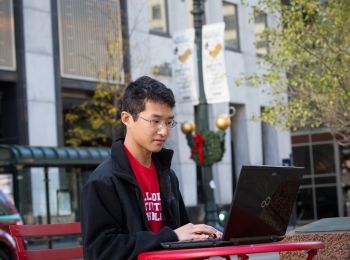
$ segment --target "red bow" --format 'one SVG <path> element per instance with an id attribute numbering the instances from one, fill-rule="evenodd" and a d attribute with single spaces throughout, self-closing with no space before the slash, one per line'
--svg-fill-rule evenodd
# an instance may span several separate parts
<path id="1" fill-rule="evenodd" d="M 203 153 L 205 142 L 201 134 L 200 133 L 196 133 L 193 138 L 194 143 L 192 147 L 191 154 L 192 152 L 191 158 L 193 158 L 193 156 L 196 152 L 198 155 L 198 163 L 199 165 L 203 165 L 204 163 L 204 158 Z"/>

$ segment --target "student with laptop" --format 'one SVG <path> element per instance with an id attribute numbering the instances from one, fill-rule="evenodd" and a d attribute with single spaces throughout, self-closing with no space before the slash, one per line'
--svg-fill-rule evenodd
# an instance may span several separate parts
<path id="1" fill-rule="evenodd" d="M 221 246 L 243 244 L 251 244 L 267 242 L 273 242 L 282 240 L 287 229 L 299 187 L 301 183 L 304 168 L 298 167 L 262 166 L 242 166 L 238 182 L 232 202 L 230 212 L 225 227 L 222 239 L 184 242 L 170 242 L 162 243 L 162 247 L 173 249 L 202 247 Z"/>
<path id="2" fill-rule="evenodd" d="M 120 139 L 114 142 L 111 149 L 111 156 L 99 166 L 91 175 L 82 192 L 82 210 L 81 219 L 84 253 L 84 259 L 136 259 L 139 253 L 160 248 L 160 243 L 167 241 L 202 240 L 212 237 L 221 237 L 222 233 L 212 227 L 203 224 L 195 225 L 189 222 L 184 204 L 179 189 L 178 181 L 175 174 L 170 168 L 173 151 L 163 148 L 172 128 L 176 125 L 173 112 L 175 101 L 172 91 L 160 82 L 148 77 L 144 76 L 129 84 L 125 91 L 122 106 L 121 120 L 127 129 L 125 139 Z"/>

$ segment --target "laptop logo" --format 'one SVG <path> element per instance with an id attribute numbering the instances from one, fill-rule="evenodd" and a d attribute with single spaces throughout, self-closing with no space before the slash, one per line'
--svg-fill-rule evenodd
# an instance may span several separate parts
<path id="1" fill-rule="evenodd" d="M 269 195 L 266 199 L 261 202 L 261 208 L 264 208 L 268 206 L 269 205 L 271 201 L 271 197 Z"/>

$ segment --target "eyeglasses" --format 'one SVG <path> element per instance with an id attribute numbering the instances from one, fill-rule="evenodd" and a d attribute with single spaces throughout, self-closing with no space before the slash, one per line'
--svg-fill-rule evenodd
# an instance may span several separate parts
<path id="1" fill-rule="evenodd" d="M 169 129 L 170 129 L 174 128 L 177 124 L 177 122 L 175 120 L 171 119 L 162 120 L 158 119 L 147 119 L 140 116 L 137 116 L 140 118 L 150 123 L 151 127 L 154 128 L 160 128 L 164 126 Z"/>

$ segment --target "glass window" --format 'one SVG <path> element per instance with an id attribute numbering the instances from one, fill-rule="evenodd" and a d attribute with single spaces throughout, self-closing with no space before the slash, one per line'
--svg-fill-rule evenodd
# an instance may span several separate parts
<path id="1" fill-rule="evenodd" d="M 62 94 L 62 106 L 64 122 L 64 131 L 65 145 L 69 145 L 67 142 L 67 137 L 69 129 L 72 127 L 71 123 L 67 120 L 66 119 L 67 114 L 75 111 L 73 110 L 80 105 L 89 98 L 89 93 L 87 92 L 81 91 L 77 91 L 71 92 L 63 89 Z M 86 146 L 90 145 L 92 144 L 86 144 Z M 88 127 L 88 124 L 85 126 Z"/>
<path id="2" fill-rule="evenodd" d="M 1 173 L 0 176 L 0 188 L 2 192 L 3 192 L 13 200 L 14 195 L 13 192 L 13 178 L 11 173 Z"/>
<path id="3" fill-rule="evenodd" d="M 315 185 L 331 184 L 335 184 L 336 182 L 336 178 L 335 174 L 334 176 L 328 176 L 318 175 L 317 177 L 319 178 L 315 178 L 314 181 Z"/>
<path id="4" fill-rule="evenodd" d="M 311 188 L 304 188 L 300 189 L 298 194 L 296 206 L 297 210 L 297 220 L 310 220 L 315 218 L 314 215 L 313 197 L 312 190 Z"/>
<path id="5" fill-rule="evenodd" d="M 316 188 L 316 195 L 317 211 L 317 215 L 318 219 L 325 218 L 334 217 L 338 217 L 337 193 L 336 188 L 335 186 L 331 187 L 320 187 Z"/>
<path id="6" fill-rule="evenodd" d="M 164 33 L 164 34 L 168 33 L 167 18 L 166 5 L 166 1 L 164 0 L 148 0 L 148 4 L 149 22 L 150 31 L 153 32 L 160 33 Z"/>
<path id="7" fill-rule="evenodd" d="M 267 27 L 267 16 L 265 13 L 258 11 L 254 10 L 254 25 L 255 39 L 256 51 L 257 55 L 263 55 L 267 53 L 268 51 L 268 42 L 266 38 L 262 34 Z"/>
<path id="8" fill-rule="evenodd" d="M 61 69 L 61 76 L 68 78 L 74 78 L 94 81 L 101 80 L 115 82 L 123 82 L 123 50 L 121 29 L 120 8 L 118 0 L 73 0 L 58 0 L 59 41 Z"/>
<path id="9" fill-rule="evenodd" d="M 311 220 L 330 217 L 337 217 L 340 211 L 345 211 L 345 215 L 350 215 L 347 211 L 346 204 L 344 204 L 339 210 L 338 205 L 337 180 L 336 176 L 335 147 L 337 147 L 334 142 L 330 142 L 326 143 L 325 138 L 320 138 L 321 134 L 314 134 L 308 138 L 303 138 L 305 143 L 304 145 L 292 146 L 294 166 L 304 166 L 308 175 L 304 177 L 297 203 L 297 212 L 300 220 Z M 310 140 L 313 139 L 315 143 L 310 143 L 306 140 Z M 344 183 L 342 183 L 343 189 L 344 192 Z M 346 202 L 346 191 L 345 193 L 345 199 Z M 299 135 L 299 142 L 301 139 Z"/>
<path id="10" fill-rule="evenodd" d="M 187 9 L 188 17 L 188 24 L 190 28 L 193 28 L 194 26 L 193 18 L 193 14 L 191 13 L 193 9 L 193 0 L 186 0 Z"/>
<path id="11" fill-rule="evenodd" d="M 314 173 L 317 174 L 335 174 L 334 148 L 332 144 L 322 144 L 318 145 L 313 145 L 312 148 L 313 152 L 314 168 Z"/>
<path id="12" fill-rule="evenodd" d="M 225 44 L 227 48 L 235 50 L 240 50 L 239 38 L 238 25 L 238 12 L 237 5 L 230 3 L 224 2 L 223 5 L 223 17 L 225 24 Z"/>
<path id="13" fill-rule="evenodd" d="M 159 5 L 154 5 L 156 6 L 152 6 L 152 20 L 155 20 L 162 19 L 161 14 L 161 6 Z"/>
<path id="14" fill-rule="evenodd" d="M 18 94 L 16 91 L 16 82 L 11 82 L 1 81 L 0 86 L 0 144 L 17 144 L 20 142 L 19 139 L 20 127 L 21 121 L 17 119 L 9 120 L 9 115 L 16 115 L 18 112 L 18 103 L 14 101 L 18 99 Z M 1 53 L 1 47 L 0 50 Z"/>
<path id="15" fill-rule="evenodd" d="M 309 146 L 300 146 L 298 147 L 292 147 L 293 159 L 293 164 L 294 166 L 305 167 L 305 174 L 306 174 L 310 175 L 311 171 L 310 162 L 310 151 Z"/>
<path id="16" fill-rule="evenodd" d="M 0 0 L 0 69 L 10 71 L 16 71 L 15 47 L 14 19 L 13 10 L 13 0 Z"/>

